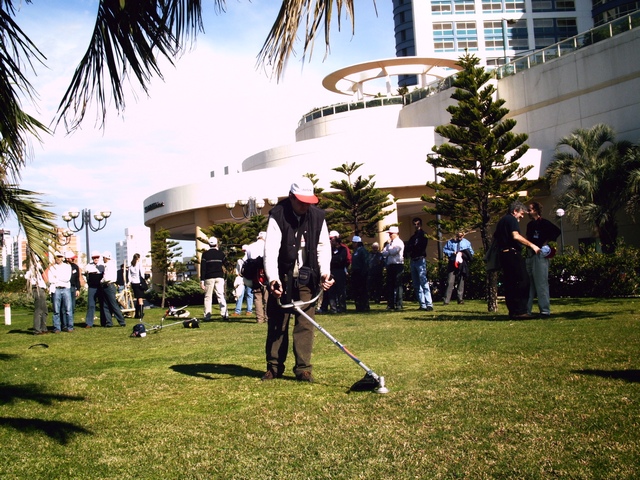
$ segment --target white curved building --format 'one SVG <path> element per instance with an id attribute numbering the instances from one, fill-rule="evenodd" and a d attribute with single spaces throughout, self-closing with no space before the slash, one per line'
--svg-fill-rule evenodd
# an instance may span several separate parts
<path id="1" fill-rule="evenodd" d="M 197 241 L 200 229 L 216 223 L 233 221 L 226 204 L 253 198 L 266 204 L 261 213 L 268 214 L 270 200 L 286 197 L 292 179 L 306 173 L 315 173 L 320 186 L 328 190 L 330 182 L 344 177 L 331 169 L 349 162 L 363 163 L 358 174 L 375 176 L 376 187 L 389 191 L 395 200 L 396 211 L 383 223 L 399 222 L 403 239 L 411 234 L 411 217 L 419 215 L 426 219 L 420 197 L 430 193 L 425 186 L 425 182 L 434 180 L 434 170 L 425 160 L 433 145 L 442 141 L 434 132 L 435 126 L 449 123 L 446 107 L 451 103 L 451 90 L 431 91 L 429 96 L 416 100 L 413 93 L 405 97 L 357 98 L 366 92 L 366 80 L 407 73 L 416 74 L 416 64 L 433 74 L 430 64 L 443 59 L 397 58 L 366 63 L 340 70 L 326 77 L 325 86 L 356 95 L 354 101 L 319 109 L 303 116 L 296 131 L 296 142 L 262 151 L 244 160 L 241 173 L 208 179 L 199 183 L 180 186 L 156 193 L 144 201 L 145 225 L 150 228 L 152 236 L 160 228 L 169 229 L 173 239 Z M 616 130 L 618 138 L 638 142 L 640 137 L 640 29 L 636 28 L 583 48 L 561 50 L 562 56 L 544 62 L 537 56 L 522 71 L 522 62 L 516 64 L 517 73 L 496 80 L 498 96 L 506 100 L 506 106 L 517 123 L 516 131 L 527 133 L 530 149 L 520 163 L 533 165 L 528 178 L 535 179 L 542 175 L 552 156 L 558 139 L 578 128 L 589 128 L 597 123 L 606 123 Z M 592 233 L 565 224 L 565 243 L 577 246 L 578 239 L 590 237 Z M 619 233 L 628 240 L 639 237 L 637 226 L 622 220 Z M 429 242 L 429 258 L 438 256 L 435 242 Z M 540 198 L 547 211 L 553 207 L 553 199 Z M 196 243 L 196 251 L 204 246 Z"/>

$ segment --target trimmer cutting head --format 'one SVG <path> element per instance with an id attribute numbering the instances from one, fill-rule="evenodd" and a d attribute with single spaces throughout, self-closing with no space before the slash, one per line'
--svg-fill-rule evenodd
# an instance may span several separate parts
<path id="1" fill-rule="evenodd" d="M 350 389 L 352 391 L 372 391 L 381 394 L 385 394 L 389 392 L 385 385 L 384 377 L 380 376 L 377 377 L 370 373 L 367 373 L 363 378 L 352 385 Z"/>

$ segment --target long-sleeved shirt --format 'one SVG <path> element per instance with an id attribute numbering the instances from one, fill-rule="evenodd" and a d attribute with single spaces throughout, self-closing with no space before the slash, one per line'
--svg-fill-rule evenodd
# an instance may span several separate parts
<path id="1" fill-rule="evenodd" d="M 397 264 L 404 264 L 404 243 L 398 236 L 396 238 L 388 242 L 384 247 L 382 251 L 382 255 L 386 260 L 386 265 Z"/>
<path id="2" fill-rule="evenodd" d="M 282 233 L 275 219 L 269 218 L 267 229 L 267 240 L 265 244 L 264 259 L 265 273 L 269 282 L 280 279 L 280 274 L 278 266 L 278 259 L 282 238 Z M 331 247 L 328 229 L 326 221 L 323 221 L 320 233 L 317 251 L 317 258 L 321 277 L 325 275 L 330 275 Z M 299 247 L 298 254 L 298 266 L 305 265 L 305 241 L 302 237 Z"/>

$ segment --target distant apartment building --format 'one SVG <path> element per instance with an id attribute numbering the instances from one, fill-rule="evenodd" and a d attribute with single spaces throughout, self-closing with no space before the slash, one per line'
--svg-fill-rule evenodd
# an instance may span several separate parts
<path id="1" fill-rule="evenodd" d="M 139 227 L 130 227 L 125 229 L 125 240 L 116 243 L 116 260 L 118 265 L 125 264 L 130 265 L 132 257 L 135 253 L 139 253 L 146 272 L 151 272 L 151 263 L 150 253 L 151 247 L 149 229 L 144 226 Z"/>
<path id="2" fill-rule="evenodd" d="M 420 57 L 443 56 L 456 60 L 466 52 L 472 53 L 481 59 L 482 64 L 488 66 L 501 65 L 518 57 L 554 44 L 637 9 L 639 2 L 626 0 L 618 1 L 599 1 L 592 4 L 592 0 L 393 0 L 396 57 L 416 56 Z M 416 76 L 406 76 L 399 79 L 399 86 L 417 85 Z"/>

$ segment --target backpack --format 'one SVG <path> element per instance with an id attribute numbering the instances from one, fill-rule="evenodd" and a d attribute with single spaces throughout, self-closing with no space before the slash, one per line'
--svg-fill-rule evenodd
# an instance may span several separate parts
<path id="1" fill-rule="evenodd" d="M 263 258 L 264 257 L 260 256 L 254 259 L 247 259 L 243 264 L 241 270 L 241 274 L 244 279 L 254 282 L 256 284 L 262 283 L 261 280 L 263 280 L 264 274 L 264 267 Z"/>

